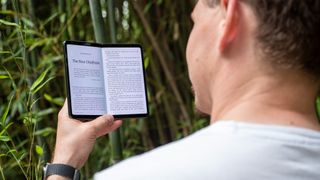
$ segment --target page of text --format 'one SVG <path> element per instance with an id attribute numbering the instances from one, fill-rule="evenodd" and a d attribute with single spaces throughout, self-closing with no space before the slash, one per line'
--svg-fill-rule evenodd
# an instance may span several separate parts
<path id="1" fill-rule="evenodd" d="M 109 47 L 105 48 L 102 48 L 103 68 L 105 79 L 105 85 L 107 104 L 107 113 L 114 115 L 143 114 L 147 113 L 146 95 L 144 83 L 142 53 L 140 47 Z"/>
<path id="2" fill-rule="evenodd" d="M 101 48 L 95 47 L 76 45 L 72 45 L 68 44 L 67 47 L 68 69 L 69 73 L 69 80 L 71 99 L 71 103 L 72 113 L 75 115 L 101 115 L 106 113 L 106 103 L 103 77 L 101 57 Z"/>

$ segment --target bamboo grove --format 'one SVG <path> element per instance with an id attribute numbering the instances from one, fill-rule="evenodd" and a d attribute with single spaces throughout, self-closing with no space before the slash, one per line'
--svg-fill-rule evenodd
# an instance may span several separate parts
<path id="1" fill-rule="evenodd" d="M 140 43 L 144 49 L 144 56 L 150 112 L 150 117 L 142 119 L 126 119 L 121 129 L 105 137 L 99 139 L 86 165 L 82 170 L 83 178 L 90 179 L 96 171 L 103 169 L 121 160 L 144 152 L 158 146 L 186 136 L 209 124 L 208 119 L 197 114 L 194 109 L 192 91 L 188 76 L 185 59 L 185 50 L 192 24 L 190 17 L 195 1 L 191 0 L 173 1 L 163 0 L 38 0 L 2 0 L 0 10 L 0 135 L 0 179 L 41 179 L 42 166 L 51 159 L 51 155 L 54 147 L 58 111 L 62 106 L 66 96 L 65 90 L 63 50 L 62 41 L 67 40 L 74 40 L 107 43 Z"/>

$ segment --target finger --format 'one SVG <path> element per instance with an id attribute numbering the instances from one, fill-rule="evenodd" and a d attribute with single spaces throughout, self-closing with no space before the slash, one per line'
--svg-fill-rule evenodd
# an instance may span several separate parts
<path id="1" fill-rule="evenodd" d="M 109 130 L 112 126 L 114 122 L 114 120 L 113 116 L 109 115 L 105 115 L 101 116 L 95 119 L 88 123 L 95 129 L 95 133 L 97 137 L 101 134 L 104 133 L 104 132 Z"/>
<path id="2" fill-rule="evenodd" d="M 116 120 L 116 122 L 115 120 L 111 126 L 107 126 L 103 127 L 96 133 L 96 137 L 99 137 L 107 134 L 113 131 L 118 128 L 122 125 L 122 121 L 120 120 Z"/>
<path id="3" fill-rule="evenodd" d="M 59 112 L 58 117 L 59 115 L 59 119 L 62 119 L 66 117 L 67 115 L 68 117 L 68 107 L 67 100 L 66 98 L 63 106 Z"/>
<path id="4" fill-rule="evenodd" d="M 68 107 L 68 103 L 67 99 L 66 99 L 63 106 L 60 111 L 58 115 L 58 122 L 61 122 L 57 124 L 61 124 L 63 120 L 64 123 L 72 123 L 81 124 L 82 122 L 77 120 L 70 117 L 69 118 Z"/>
<path id="5" fill-rule="evenodd" d="M 104 129 L 99 132 L 98 137 L 99 137 L 106 134 L 111 132 L 115 130 L 121 126 L 122 124 L 122 120 L 118 120 L 114 121 L 114 122 L 111 127 Z"/>

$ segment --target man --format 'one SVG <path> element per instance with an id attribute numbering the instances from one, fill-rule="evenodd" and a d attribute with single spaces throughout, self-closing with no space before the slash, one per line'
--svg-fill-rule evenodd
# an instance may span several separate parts
<path id="1" fill-rule="evenodd" d="M 190 179 L 245 180 L 250 179 L 267 180 L 302 180 L 320 180 L 320 127 L 315 110 L 314 103 L 319 91 L 320 61 L 320 52 L 317 46 L 320 42 L 320 1 L 313 0 L 199 0 L 192 14 L 194 27 L 190 36 L 187 49 L 187 60 L 190 78 L 194 89 L 196 107 L 203 112 L 211 115 L 211 125 L 188 137 L 176 142 L 163 146 L 152 151 L 125 161 L 96 174 L 95 179 L 149 179 L 181 179 L 186 180 Z M 113 121 L 112 116 L 102 116 L 86 124 L 69 118 L 66 104 L 60 112 L 59 116 L 56 147 L 53 162 L 64 164 L 80 169 L 84 164 L 92 148 L 96 138 L 117 128 L 121 125 L 121 121 Z M 63 176 L 53 175 L 47 179 L 63 179 Z"/>

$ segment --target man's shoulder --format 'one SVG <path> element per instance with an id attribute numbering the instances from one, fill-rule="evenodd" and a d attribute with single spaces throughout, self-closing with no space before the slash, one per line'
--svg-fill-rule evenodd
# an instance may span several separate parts
<path id="1" fill-rule="evenodd" d="M 95 175 L 95 179 L 104 179 L 107 177 L 116 177 L 116 179 L 150 179 L 150 176 L 155 175 L 152 179 L 182 179 L 176 176 L 183 176 L 183 172 L 190 172 L 191 168 L 193 172 L 199 168 L 192 168 L 196 164 L 200 163 L 205 164 L 205 157 L 214 142 L 209 143 L 207 142 L 211 136 L 212 126 L 208 126 L 185 138 L 172 142 L 140 155 L 127 159 L 116 165 L 98 173 Z"/>
<path id="2" fill-rule="evenodd" d="M 116 177 L 116 179 L 150 179 L 151 176 L 155 179 L 199 179 L 200 174 L 202 179 L 230 179 L 234 178 L 239 179 L 239 175 L 247 173 L 257 172 L 258 176 L 264 176 L 262 169 L 270 166 L 275 168 L 270 170 L 279 174 L 284 174 L 283 170 L 279 171 L 281 165 L 287 166 L 290 162 L 287 163 L 288 159 L 306 156 L 302 163 L 310 164 L 315 162 L 310 156 L 303 153 L 303 151 L 298 151 L 293 148 L 286 148 L 287 144 L 292 145 L 296 144 L 301 148 L 305 148 L 316 153 L 316 148 L 320 149 L 320 141 L 306 140 L 304 131 L 295 130 L 286 132 L 286 128 L 282 128 L 266 126 L 252 125 L 230 122 L 224 122 L 209 126 L 185 138 L 155 149 L 139 156 L 134 157 L 124 161 L 96 175 L 97 180 L 101 177 Z M 299 138 L 305 142 L 315 148 L 313 149 L 299 143 Z M 230 173 L 224 175 L 223 170 L 228 168 Z M 288 172 L 295 170 L 287 167 Z M 319 150 L 314 156 L 320 156 Z M 320 168 L 319 163 L 317 163 L 317 168 Z M 272 177 L 272 173 L 268 176 Z M 311 136 L 317 135 L 316 133 Z"/>

